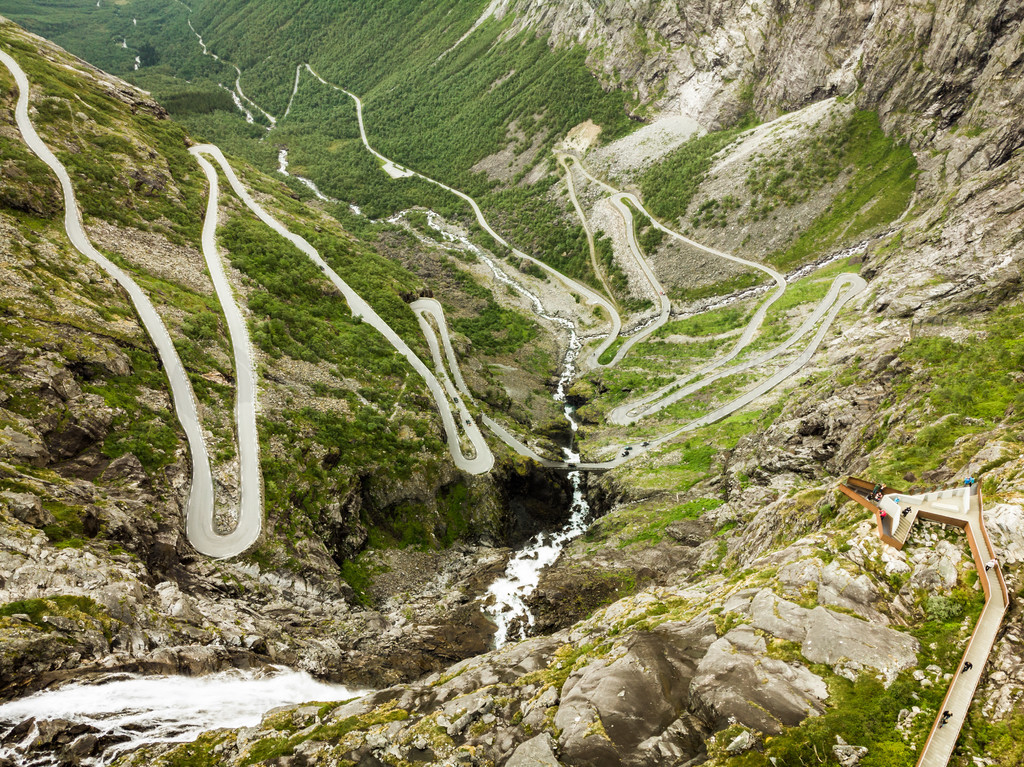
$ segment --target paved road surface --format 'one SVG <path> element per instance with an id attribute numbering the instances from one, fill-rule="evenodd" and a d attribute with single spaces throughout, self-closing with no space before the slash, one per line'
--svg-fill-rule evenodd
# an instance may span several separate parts
<path id="1" fill-rule="evenodd" d="M 861 277 L 840 274 L 810 317 L 781 345 L 740 365 L 722 369 L 724 365 L 737 357 L 750 343 L 760 328 L 768 310 L 786 291 L 785 276 L 770 267 L 714 249 L 692 240 L 660 224 L 644 207 L 636 195 L 621 192 L 589 172 L 578 157 L 559 153 L 560 159 L 572 159 L 588 179 L 612 194 L 612 201 L 623 216 L 630 248 L 654 289 L 662 300 L 662 310 L 656 322 L 623 344 L 610 364 L 617 364 L 632 345 L 652 333 L 668 319 L 669 301 L 664 295 L 664 290 L 636 242 L 632 221 L 632 213 L 626 205 L 627 201 L 650 220 L 656 228 L 686 244 L 711 254 L 761 271 L 772 277 L 777 286 L 776 292 L 760 305 L 729 352 L 696 370 L 637 400 L 620 404 L 609 413 L 608 421 L 620 425 L 631 424 L 666 407 L 720 379 L 762 365 L 786 351 L 805 335 L 827 314 L 829 325 L 840 308 L 866 285 Z M 833 312 L 829 310 L 841 297 L 841 302 Z M 797 371 L 790 364 L 785 370 Z M 696 380 L 688 386 L 682 384 Z M 746 399 L 745 395 L 737 401 Z"/>
<path id="2" fill-rule="evenodd" d="M 248 328 L 225 273 L 216 242 L 219 196 L 219 181 L 216 169 L 202 154 L 212 149 L 208 144 L 189 149 L 206 175 L 210 187 L 202 232 L 202 251 L 227 323 L 234 357 L 236 434 L 240 466 L 240 504 L 237 523 L 233 531 L 222 535 L 216 530 L 213 516 L 202 510 L 190 508 L 186 523 L 187 536 L 199 553 L 218 558 L 234 556 L 243 552 L 258 540 L 261 531 L 263 515 L 262 477 L 259 458 L 259 437 L 256 420 L 258 400 L 257 376 Z"/>
<path id="3" fill-rule="evenodd" d="M 782 369 L 747 392 L 712 412 L 661 436 L 650 438 L 646 447 L 641 440 L 622 448 L 614 458 L 600 462 L 582 462 L 573 467 L 566 462 L 542 457 L 505 428 L 502 424 L 485 415 L 481 417 L 482 422 L 502 441 L 516 452 L 550 468 L 594 470 L 607 470 L 620 465 L 651 449 L 667 442 L 684 433 L 715 422 L 742 408 L 790 377 L 806 365 L 816 351 L 839 311 L 853 298 L 866 288 L 866 283 L 858 274 L 843 274 L 833 285 L 830 291 L 831 300 L 818 306 L 828 308 L 823 321 L 807 346 L 799 356 Z M 443 372 L 444 366 L 435 333 L 440 332 L 449 368 L 464 399 L 472 396 L 461 375 L 459 364 L 451 344 L 449 333 L 440 304 L 432 299 L 421 299 L 413 304 L 430 345 L 436 366 Z M 697 384 L 695 389 L 745 368 L 752 363 L 745 363 L 735 368 L 722 371 L 708 380 Z M 437 325 L 437 331 L 425 321 L 425 314 L 433 318 Z M 445 376 L 450 393 L 454 397 L 453 389 Z M 626 448 L 630 448 L 626 456 L 621 454 Z M 780 353 L 773 350 L 771 356 Z"/>
<path id="4" fill-rule="evenodd" d="M 364 124 L 361 99 L 346 89 L 328 83 L 306 64 L 308 71 L 322 83 L 348 95 L 355 102 L 361 139 L 366 149 L 383 163 L 385 168 L 393 177 L 414 176 L 437 186 L 462 199 L 468 203 L 473 211 L 479 225 L 500 244 L 507 248 L 518 258 L 532 263 L 563 284 L 570 292 L 578 294 L 588 305 L 601 307 L 610 319 L 611 329 L 607 338 L 592 355 L 593 360 L 605 351 L 617 338 L 621 329 L 621 319 L 617 311 L 610 301 L 585 285 L 562 274 L 547 264 L 514 247 L 490 226 L 475 199 L 464 193 L 430 177 L 404 167 L 381 154 L 369 144 Z"/>
<path id="5" fill-rule="evenodd" d="M 657 316 L 645 325 L 637 332 L 626 339 L 607 366 L 616 366 L 631 348 L 654 333 L 668 321 L 671 309 L 671 303 L 663 286 L 657 278 L 648 261 L 644 256 L 636 238 L 632 211 L 625 203 L 626 195 L 618 194 L 611 198 L 612 204 L 623 220 L 628 245 L 637 263 L 648 282 L 654 295 L 658 310 Z"/>
<path id="6" fill-rule="evenodd" d="M 212 518 L 214 493 L 208 454 L 190 384 L 166 327 L 150 300 L 134 280 L 94 248 L 84 231 L 73 187 L 65 168 L 40 138 L 28 116 L 29 84 L 25 73 L 14 59 L 0 50 L 0 60 L 13 74 L 19 93 L 15 113 L 17 125 L 27 145 L 57 176 L 61 185 L 65 207 L 65 228 L 69 238 L 76 249 L 111 275 L 130 297 L 144 328 L 152 340 L 169 381 L 175 412 L 187 437 L 192 465 L 192 478 L 188 507 L 188 516 L 195 514 Z"/>
<path id="7" fill-rule="evenodd" d="M 677 381 L 635 401 L 626 403 L 615 408 L 608 414 L 608 421 L 620 425 L 627 425 L 653 414 L 716 381 L 763 365 L 787 351 L 808 333 L 826 316 L 828 325 L 834 320 L 836 302 L 841 301 L 840 307 L 866 287 L 866 282 L 856 274 L 841 274 L 834 281 L 825 297 L 818 303 L 813 311 L 793 333 L 781 344 L 757 356 L 734 366 L 723 368 L 724 364 L 732 360 L 743 347 L 738 342 L 730 353 L 715 360 L 689 376 L 686 380 L 700 379 L 688 385 L 680 386 L 684 381 Z"/>
<path id="8" fill-rule="evenodd" d="M 411 303 L 410 307 L 416 315 L 431 352 L 437 374 L 450 400 L 455 403 L 460 427 L 474 427 L 472 416 L 466 404 L 472 400 L 472 396 L 463 378 L 451 343 L 444 313 L 440 303 L 431 298 L 422 298 Z M 447 367 L 438 344 L 438 333 L 441 339 L 448 362 Z M 468 429 L 464 429 L 466 435 L 474 445 L 474 449 L 479 452 L 480 448 L 469 433 Z M 437 332 L 430 322 L 431 318 L 436 324 Z M 464 397 L 459 397 L 460 391 Z M 485 444 L 482 449 L 487 449 Z M 451 377 L 448 372 L 450 368 Z"/>
<path id="9" fill-rule="evenodd" d="M 475 423 L 464 425 L 464 429 L 477 454 L 471 458 L 464 455 L 461 448 L 459 433 L 445 390 L 432 372 L 406 343 L 322 258 L 316 249 L 303 238 L 287 229 L 262 208 L 249 194 L 239 180 L 219 149 L 212 145 L 202 145 L 198 149 L 217 163 L 234 191 L 262 222 L 293 244 L 316 264 L 346 300 L 354 317 L 358 317 L 380 333 L 409 363 L 424 380 L 434 399 L 440 412 L 446 433 L 448 448 L 457 467 L 470 473 L 483 474 L 493 467 L 493 456 Z"/>
<path id="10" fill-rule="evenodd" d="M 236 414 L 241 465 L 242 506 L 235 531 L 219 536 L 213 526 L 213 486 L 206 449 L 189 383 L 165 327 L 141 289 L 124 273 L 95 250 L 84 235 L 68 174 L 37 136 L 27 116 L 27 79 L 14 60 L 0 53 L 19 84 L 18 123 L 29 145 L 60 177 L 67 205 L 66 227 L 74 246 L 109 272 L 129 292 L 167 370 L 178 416 L 187 434 L 193 459 L 193 479 L 188 510 L 188 537 L 201 553 L 220 557 L 238 554 L 258 539 L 262 520 L 262 493 L 256 425 L 257 385 L 246 324 L 226 279 L 216 247 L 218 176 L 208 158 L 217 163 L 235 192 L 260 220 L 291 242 L 317 264 L 348 302 L 353 314 L 381 333 L 425 380 L 441 414 L 454 464 L 469 473 L 485 473 L 493 466 L 493 456 L 466 405 L 471 395 L 463 379 L 441 307 L 436 301 L 420 300 L 414 306 L 442 381 L 437 378 L 388 324 L 339 277 L 306 240 L 286 229 L 252 199 L 216 146 L 203 144 L 192 150 L 211 184 L 203 233 L 203 249 L 231 334 L 237 377 Z M 650 448 L 736 411 L 796 372 L 810 359 L 838 311 L 865 286 L 856 275 L 844 275 L 833 286 L 827 317 L 802 355 L 769 379 L 714 412 L 648 442 Z M 622 324 L 618 314 L 605 298 L 510 245 L 489 226 L 475 200 L 457 190 L 392 162 L 369 146 L 362 117 L 362 102 L 349 91 L 333 86 L 355 100 L 363 144 L 380 160 L 400 175 L 415 175 L 466 200 L 482 227 L 517 256 L 537 265 L 593 305 L 601 306 L 611 318 L 613 332 L 593 355 L 594 360 L 615 341 Z M 627 342 L 615 357 L 616 363 L 631 346 L 668 320 L 669 301 L 634 239 L 631 211 L 623 204 L 625 199 L 647 215 L 640 201 L 595 179 L 575 160 L 587 176 L 615 194 L 613 202 L 623 215 L 631 249 L 660 301 L 658 323 Z M 494 420 L 483 416 L 482 421 L 512 449 L 549 467 L 574 468 L 565 462 L 542 458 Z M 731 359 L 752 339 L 771 303 L 781 295 L 781 291 L 762 305 L 731 353 L 712 364 L 716 369 Z M 764 362 L 785 350 L 795 338 L 775 351 L 720 373 L 672 395 L 677 399 L 717 379 Z M 727 259 L 743 263 L 771 274 L 784 290 L 785 280 L 771 269 L 700 245 L 652 221 L 655 226 L 687 243 Z M 609 461 L 580 463 L 578 469 L 612 469 L 646 450 L 639 442 Z M 467 457 L 462 451 L 460 432 L 471 443 L 475 456 Z M 813 318 L 815 322 L 826 314 L 824 301 Z M 840 283 L 845 281 L 850 289 L 839 297 Z M 801 336 L 814 324 L 806 321 Z M 308 72 L 324 82 L 307 64 Z"/>
<path id="11" fill-rule="evenodd" d="M 651 221 L 654 227 L 685 244 L 720 258 L 741 264 L 766 274 L 774 280 L 777 287 L 774 293 L 764 302 L 757 309 L 734 346 L 725 356 L 714 361 L 705 367 L 681 377 L 637 403 L 627 403 L 615 410 L 629 409 L 636 404 L 648 404 L 663 393 L 671 390 L 682 382 L 692 379 L 733 359 L 751 342 L 761 326 L 768 310 L 786 291 L 786 281 L 782 274 L 768 266 L 720 251 L 692 240 L 658 222 L 646 209 L 636 195 L 619 190 L 592 174 L 577 156 L 572 154 L 561 155 L 572 160 L 589 180 L 605 189 L 621 207 L 626 200 Z"/>
<path id="12" fill-rule="evenodd" d="M 615 296 L 606 279 L 597 257 L 594 235 L 576 195 L 575 182 L 572 171 L 561 154 L 555 154 L 558 163 L 564 170 L 570 199 L 576 211 L 587 238 L 591 267 L 602 285 L 609 298 L 618 306 Z"/>
<path id="13" fill-rule="evenodd" d="M 826 298 L 815 311 L 815 321 L 824 315 L 824 321 L 804 351 L 784 368 L 739 397 L 710 413 L 664 435 L 649 439 L 646 447 L 641 442 L 624 446 L 617 456 L 608 461 L 579 463 L 577 468 L 595 470 L 612 468 L 632 459 L 646 450 L 673 439 L 681 434 L 714 422 L 740 409 L 789 378 L 804 366 L 814 354 L 839 311 L 867 286 L 859 275 L 844 274 L 837 278 Z M 361 138 L 367 150 L 380 160 L 391 175 L 414 175 L 446 190 L 469 203 L 480 225 L 499 243 L 510 248 L 515 255 L 536 264 L 574 291 L 580 293 L 591 303 L 601 305 L 613 317 L 613 332 L 592 356 L 593 361 L 613 343 L 621 328 L 621 320 L 609 302 L 588 288 L 566 277 L 542 262 L 514 248 L 489 226 L 475 200 L 464 193 L 431 178 L 401 166 L 378 152 L 368 143 L 362 112 L 362 102 L 356 95 L 323 79 L 307 64 L 306 69 L 322 83 L 346 94 L 355 101 Z M 773 278 L 777 286 L 775 293 L 759 307 L 731 351 L 695 374 L 680 378 L 687 381 L 697 374 L 716 369 L 737 356 L 753 339 L 771 305 L 784 294 L 786 287 L 785 277 L 772 268 L 702 245 L 662 225 L 649 214 L 635 195 L 619 191 L 589 173 L 577 157 L 561 153 L 559 157 L 571 157 L 589 179 L 615 195 L 617 205 L 628 214 L 627 232 L 632 233 L 631 214 L 622 203 L 626 200 L 650 219 L 655 227 L 686 244 L 722 258 L 764 272 Z M 482 415 L 481 421 L 504 442 L 519 454 L 552 468 L 575 468 L 565 462 L 543 458 L 491 418 Z M 661 294 L 660 285 L 636 245 L 634 252 L 655 289 Z M 777 349 L 758 358 L 761 363 L 787 350 L 798 338 L 792 338 Z M 698 384 L 693 390 L 740 370 L 722 372 Z M 451 347 L 447 329 L 440 321 L 439 328 L 447 350 Z M 452 351 L 449 355 L 451 370 L 458 371 L 458 364 Z M 666 404 L 643 404 L 652 413 Z M 667 320 L 666 298 L 661 311 Z M 811 327 L 805 322 L 801 336 Z"/>

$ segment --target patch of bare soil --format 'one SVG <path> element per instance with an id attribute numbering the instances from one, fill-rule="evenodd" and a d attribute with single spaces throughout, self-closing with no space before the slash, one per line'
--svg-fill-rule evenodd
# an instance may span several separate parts
<path id="1" fill-rule="evenodd" d="M 659 280 L 670 294 L 678 290 L 687 290 L 723 281 L 750 270 L 741 265 L 718 257 L 683 243 L 674 238 L 666 237 L 656 253 L 649 257 L 652 268 Z"/>
<path id="2" fill-rule="evenodd" d="M 502 150 L 484 158 L 472 167 L 471 171 L 485 173 L 489 179 L 508 183 L 512 183 L 516 176 L 530 166 L 536 158 L 548 134 L 546 130 L 535 134 L 530 145 L 523 150 L 521 146 L 526 137 L 514 120 L 508 127 L 507 136 L 509 143 Z M 540 169 L 535 168 L 519 183 L 524 184 L 533 183 L 538 180 L 537 174 L 543 175 L 542 164 Z"/>
<path id="3" fill-rule="evenodd" d="M 689 117 L 681 115 L 664 116 L 626 136 L 594 150 L 587 157 L 587 165 L 598 174 L 628 182 L 636 178 L 645 170 L 691 138 L 707 132 L 698 122 Z"/>

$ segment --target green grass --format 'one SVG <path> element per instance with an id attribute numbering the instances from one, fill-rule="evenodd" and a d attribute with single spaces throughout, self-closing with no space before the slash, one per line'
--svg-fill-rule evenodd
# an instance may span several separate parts
<path id="1" fill-rule="evenodd" d="M 771 305 L 766 313 L 761 329 L 754 340 L 741 354 L 741 360 L 772 347 L 784 341 L 797 327 L 796 319 L 794 310 L 799 308 L 809 310 L 812 303 L 816 304 L 826 296 L 838 274 L 849 272 L 856 273 L 860 268 L 860 264 L 852 264 L 847 260 L 842 260 L 816 271 L 809 275 L 787 285 L 785 293 Z"/>
<path id="2" fill-rule="evenodd" d="M 756 271 L 746 271 L 723 280 L 688 288 L 673 286 L 667 289 L 672 300 L 678 302 L 690 302 L 721 295 L 726 295 L 759 285 L 766 281 L 767 277 L 764 273 Z"/>
<path id="3" fill-rule="evenodd" d="M 649 514 L 645 514 L 640 518 L 647 521 L 647 525 L 631 532 L 619 539 L 618 546 L 622 548 L 637 544 L 644 544 L 650 546 L 656 545 L 664 540 L 666 528 L 673 523 L 682 520 L 692 520 L 700 518 L 705 512 L 722 505 L 724 501 L 714 498 L 699 498 L 664 510 L 656 510 Z"/>
<path id="4" fill-rule="evenodd" d="M 287 9 L 273 0 L 195 0 L 191 20 L 223 62 L 202 56 L 183 5 L 152 0 L 133 0 L 130 9 L 107 3 L 85 12 L 71 0 L 55 0 L 44 8 L 16 0 L 6 12 L 75 51 L 154 92 L 191 131 L 270 172 L 276 168 L 276 146 L 288 146 L 293 171 L 312 177 L 328 195 L 358 204 L 374 218 L 422 204 L 467 223 L 473 218 L 459 199 L 418 179 L 390 180 L 359 142 L 352 100 L 305 74 L 290 112 L 267 142 L 262 126 L 247 125 L 238 113 L 230 110 L 218 83 L 235 79 L 225 60 L 241 66 L 246 94 L 280 117 L 290 97 L 297 63 L 309 61 L 323 76 L 363 96 L 369 139 L 383 154 L 473 194 L 512 241 L 571 275 L 593 282 L 583 228 L 569 223 L 564 202 L 548 198 L 546 192 L 556 179 L 549 174 L 532 186 L 505 185 L 499 188 L 469 167 L 513 141 L 519 154 L 538 141 L 540 150 L 528 167 L 551 164 L 550 148 L 573 126 L 590 118 L 601 124 L 605 139 L 624 135 L 637 125 L 628 118 L 626 94 L 597 82 L 586 65 L 586 50 L 579 46 L 552 47 L 547 39 L 526 31 L 506 39 L 511 18 L 487 22 L 454 50 L 441 57 L 475 21 L 487 3 L 446 0 L 427 5 L 407 0 L 358 0 L 340 5 L 326 0 L 314 0 Z M 135 50 L 146 50 L 142 68 L 132 70 Z M 126 36 L 132 56 L 109 43 Z M 253 53 L 258 50 L 288 52 L 268 57 Z M 310 193 L 295 182 L 292 187 L 302 196 Z"/>
<path id="5" fill-rule="evenodd" d="M 826 210 L 788 247 L 771 255 L 768 260 L 781 268 L 788 268 L 808 261 L 893 221 L 906 209 L 916 185 L 917 167 L 916 161 L 908 145 L 899 143 L 882 132 L 876 112 L 858 110 L 837 140 L 837 150 L 841 152 L 843 165 L 852 169 L 852 174 L 845 188 Z"/>
<path id="6" fill-rule="evenodd" d="M 963 436 L 1018 422 L 1024 410 L 1024 394 L 1013 376 L 1024 364 L 1024 306 L 999 307 L 986 317 L 972 320 L 969 327 L 979 334 L 969 342 L 957 342 L 943 336 L 925 336 L 910 340 L 900 349 L 899 356 L 915 370 L 896 382 L 894 394 L 903 403 L 904 419 L 920 419 L 912 440 L 887 444 L 887 427 L 878 428 L 869 447 L 885 446 L 872 460 L 872 470 L 883 480 L 897 485 L 908 470 L 919 474 L 951 460 L 966 460 L 950 456 L 954 443 Z"/>
<path id="7" fill-rule="evenodd" d="M 1024 713 L 1018 709 L 1003 721 L 992 721 L 991 717 L 983 713 L 976 702 L 970 709 L 968 723 L 962 738 L 975 754 L 982 754 L 992 761 L 994 767 L 1016 767 L 1024 762 Z"/>
<path id="8" fill-rule="evenodd" d="M 620 336 L 599 356 L 598 360 L 600 364 L 607 365 L 611 363 L 621 346 L 625 343 L 626 339 Z"/>
<path id="9" fill-rule="evenodd" d="M 31 623 L 38 628 L 47 631 L 55 630 L 53 625 L 43 620 L 47 616 L 51 615 L 74 619 L 91 618 L 108 622 L 110 618 L 104 607 L 86 596 L 55 595 L 42 599 L 31 599 L 12 602 L 0 606 L 0 616 L 27 615 Z"/>
<path id="10" fill-rule="evenodd" d="M 724 307 L 680 320 L 669 322 L 660 328 L 653 334 L 655 338 L 666 338 L 672 335 L 679 335 L 696 337 L 722 334 L 743 327 L 749 319 L 749 312 L 737 307 Z"/>

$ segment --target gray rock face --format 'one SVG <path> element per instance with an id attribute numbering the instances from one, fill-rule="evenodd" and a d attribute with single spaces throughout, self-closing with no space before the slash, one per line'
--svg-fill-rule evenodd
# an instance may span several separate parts
<path id="1" fill-rule="evenodd" d="M 727 726 L 733 720 L 767 733 L 774 734 L 781 732 L 783 726 L 796 724 L 807 716 L 821 713 L 828 692 L 823 680 L 805 668 L 768 657 L 766 643 L 750 626 L 739 626 L 712 644 L 698 667 L 691 690 L 695 705 L 713 722 L 715 729 Z"/>
<path id="2" fill-rule="evenodd" d="M 832 747 L 834 753 L 836 758 L 842 767 L 855 767 L 859 764 L 861 759 L 868 753 L 868 749 L 864 747 L 848 745 L 841 737 L 837 736 L 837 744 Z"/>
<path id="3" fill-rule="evenodd" d="M 883 624 L 888 623 L 888 618 L 872 606 L 879 598 L 879 592 L 865 573 L 854 575 L 847 571 L 838 560 L 826 565 L 817 557 L 794 562 L 781 568 L 779 572 L 779 579 L 786 588 L 786 593 L 792 592 L 799 593 L 808 588 L 815 589 L 818 603 L 824 605 L 832 605 L 852 610 L 866 618 Z"/>
<path id="4" fill-rule="evenodd" d="M 556 758 L 553 750 L 554 742 L 549 734 L 544 733 L 521 744 L 506 763 L 504 767 L 561 767 L 561 763 Z"/>
<path id="5" fill-rule="evenodd" d="M 131 453 L 127 453 L 111 462 L 100 476 L 103 481 L 120 481 L 132 484 L 143 484 L 147 479 L 145 471 L 139 459 Z"/>
<path id="6" fill-rule="evenodd" d="M 665 529 L 666 534 L 683 545 L 691 547 L 700 545 L 710 537 L 712 530 L 708 524 L 700 520 L 679 520 L 668 525 Z"/>
<path id="7" fill-rule="evenodd" d="M 50 512 L 43 508 L 40 498 L 30 493 L 17 493 L 7 491 L 0 493 L 0 497 L 6 505 L 10 512 L 15 518 L 28 525 L 41 528 L 54 523 L 56 520 Z"/>
<path id="8" fill-rule="evenodd" d="M 897 674 L 916 665 L 919 643 L 911 636 L 858 618 L 833 612 L 820 606 L 810 610 L 778 597 L 764 589 L 751 602 L 749 613 L 753 627 L 767 631 L 775 636 L 800 644 L 802 653 L 809 661 L 832 665 L 837 672 L 848 676 L 866 668 L 872 668 L 881 672 L 889 684 Z"/>
<path id="9" fill-rule="evenodd" d="M 787 5 L 768 5 L 747 0 L 724 0 L 703 4 L 684 4 L 662 0 L 642 4 L 618 0 L 598 5 L 572 0 L 541 4 L 526 0 L 498 2 L 498 14 L 514 13 L 513 28 L 547 32 L 566 45 L 579 42 L 602 53 L 588 62 L 607 82 L 628 82 L 665 112 L 694 116 L 712 127 L 737 118 L 745 108 L 742 83 L 753 83 L 753 105 L 763 116 L 772 116 L 829 96 L 857 92 L 858 106 L 877 109 L 888 123 L 900 122 L 908 135 L 913 124 L 937 121 L 942 128 L 965 119 L 992 126 L 995 134 L 980 141 L 962 141 L 955 154 L 965 159 L 952 163 L 958 170 L 970 161 L 977 167 L 990 167 L 1005 161 L 1024 138 L 1024 126 L 1019 111 L 1024 90 L 1021 80 L 1020 38 L 1015 32 L 1024 13 L 1018 3 L 996 0 L 977 3 L 957 0 L 938 9 L 911 8 L 901 3 L 822 3 L 795 15 Z M 638 44 L 636 30 L 647 30 L 647 43 L 657 38 L 656 44 Z M 934 127 L 921 133 L 925 141 L 936 135 Z M 977 151 L 983 142 L 991 147 L 982 154 Z"/>
<path id="10" fill-rule="evenodd" d="M 667 630 L 638 634 L 631 640 L 625 653 L 613 661 L 589 664 L 581 673 L 570 676 L 563 688 L 561 703 L 554 724 L 563 731 L 559 741 L 564 760 L 574 763 L 618 764 L 621 757 L 636 752 L 640 743 L 665 730 L 688 707 L 690 700 L 689 684 L 696 670 L 696 659 L 702 655 L 714 636 L 711 623 L 703 622 Z"/>
<path id="11" fill-rule="evenodd" d="M 9 426 L 0 431 L 0 453 L 37 468 L 45 466 L 50 462 L 51 456 L 45 445 L 33 428 L 25 431 L 16 430 Z"/>

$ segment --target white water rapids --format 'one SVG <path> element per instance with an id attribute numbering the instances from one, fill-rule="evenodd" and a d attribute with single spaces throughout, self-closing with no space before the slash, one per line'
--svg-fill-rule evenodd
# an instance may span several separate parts
<path id="1" fill-rule="evenodd" d="M 492 583 L 487 590 L 487 600 L 494 602 L 485 610 L 496 623 L 495 647 L 499 648 L 511 641 L 524 638 L 526 627 L 534 625 L 534 616 L 524 600 L 537 588 L 542 570 L 555 562 L 566 545 L 586 531 L 589 525 L 591 509 L 583 492 L 583 475 L 579 470 L 567 473 L 573 489 L 569 519 L 561 529 L 552 533 L 541 531 L 513 555 L 506 567 L 505 575 Z M 575 361 L 583 347 L 573 327 L 570 334 L 570 347 L 567 353 L 554 398 L 563 404 L 563 412 L 570 425 L 574 438 L 578 425 L 574 417 L 574 408 L 566 400 L 565 386 L 575 374 Z M 562 449 L 569 463 L 579 463 L 580 457 L 571 445 Z"/>
<path id="2" fill-rule="evenodd" d="M 30 718 L 38 720 L 63 719 L 96 727 L 95 738 L 121 741 L 95 759 L 83 761 L 82 765 L 102 765 L 111 763 L 118 755 L 148 743 L 192 741 L 202 732 L 220 728 L 254 727 L 270 709 L 280 706 L 315 701 L 339 701 L 358 697 L 362 692 L 343 686 L 319 682 L 304 672 L 284 671 L 269 675 L 250 672 L 230 671 L 202 677 L 134 677 L 101 684 L 73 684 L 56 690 L 41 692 L 0 706 L 0 722 L 7 728 Z M 6 757 L 25 767 L 40 767 L 57 764 L 56 754 L 24 753 L 23 748 L 39 734 L 34 726 L 20 743 L 7 744 L 0 748 L 0 758 Z"/>
<path id="3" fill-rule="evenodd" d="M 514 554 L 506 567 L 505 574 L 490 585 L 485 596 L 486 612 L 496 624 L 495 647 L 500 648 L 510 641 L 525 638 L 525 629 L 534 624 L 534 618 L 524 600 L 537 588 L 542 570 L 555 562 L 568 543 L 585 532 L 589 524 L 591 510 L 583 492 L 583 475 L 579 470 L 567 473 L 573 489 L 569 519 L 560 530 L 553 532 L 540 532 Z M 565 329 L 568 333 L 568 344 L 554 398 L 563 405 L 563 412 L 570 425 L 573 438 L 571 445 L 563 449 L 567 462 L 578 463 L 581 457 L 574 449 L 574 437 L 579 425 L 574 416 L 574 407 L 567 402 L 566 387 L 576 375 L 576 361 L 584 345 L 572 320 L 548 313 L 537 295 L 509 276 L 487 253 L 464 237 L 453 234 L 442 226 L 440 216 L 433 211 L 427 211 L 428 224 L 450 242 L 458 242 L 488 266 L 496 280 L 520 294 L 529 301 L 537 315 Z"/>

